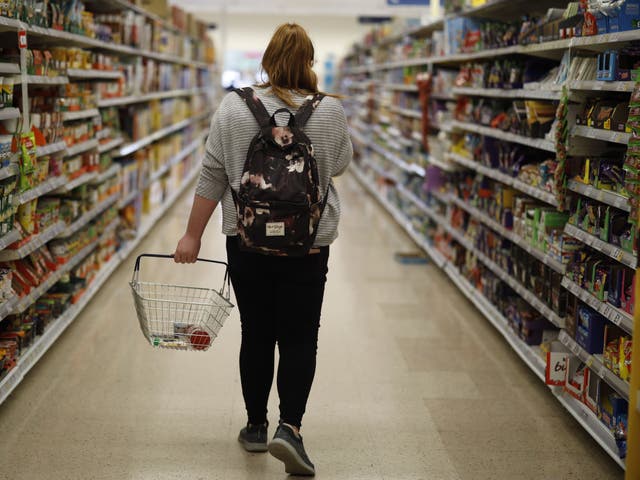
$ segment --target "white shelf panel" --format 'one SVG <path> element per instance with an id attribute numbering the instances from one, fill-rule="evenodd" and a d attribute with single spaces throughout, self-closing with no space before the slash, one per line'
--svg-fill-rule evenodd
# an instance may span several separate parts
<path id="1" fill-rule="evenodd" d="M 635 82 L 631 81 L 614 81 L 610 82 L 606 81 L 572 81 L 570 84 L 570 90 L 589 91 L 598 91 L 621 92 L 626 92 L 631 93 L 635 87 Z"/>
<path id="2" fill-rule="evenodd" d="M 605 130 L 581 125 L 577 125 L 571 131 L 571 135 L 615 143 L 623 144 L 627 145 L 632 134 L 628 133 Z"/>
<path id="3" fill-rule="evenodd" d="M 494 98 L 527 99 L 554 100 L 559 100 L 562 92 L 554 90 L 534 89 L 508 89 L 486 88 L 462 87 L 454 87 L 452 91 L 454 95 L 473 96 L 490 97 Z"/>
<path id="4" fill-rule="evenodd" d="M 14 297 L 0 304 L 0 321 L 1 321 L 13 312 L 16 302 L 17 304 L 17 299 L 14 295 Z"/>
<path id="5" fill-rule="evenodd" d="M 76 220 L 68 226 L 62 229 L 57 236 L 60 238 L 64 238 L 74 234 L 75 233 L 80 230 L 102 213 L 117 202 L 119 198 L 119 193 L 114 195 L 113 195 L 97 205 L 94 209 L 82 215 Z"/>
<path id="6" fill-rule="evenodd" d="M 83 119 L 96 117 L 100 115 L 100 114 L 97 108 L 93 108 L 95 109 L 90 109 L 78 111 L 73 111 L 63 112 L 63 121 L 71 121 Z"/>
<path id="7" fill-rule="evenodd" d="M 485 166 L 478 163 L 473 160 L 458 154 L 448 154 L 447 158 L 459 164 L 476 171 L 488 177 L 511 186 L 531 196 L 554 206 L 558 206 L 558 202 L 554 195 L 549 192 L 543 190 L 532 186 L 499 171 Z"/>
<path id="8" fill-rule="evenodd" d="M 626 469 L 625 461 L 620 459 L 616 443 L 612 433 L 588 407 L 561 389 L 551 390 L 559 401 L 580 424 L 612 458 L 621 468 Z"/>
<path id="9" fill-rule="evenodd" d="M 467 280 L 460 274 L 455 266 L 451 264 L 447 264 L 445 268 L 445 272 L 459 289 L 476 307 L 485 317 L 498 331 L 505 339 L 515 352 L 535 374 L 538 378 L 544 381 L 545 377 L 545 362 L 540 353 L 520 339 L 510 327 L 507 320 L 494 305 Z"/>
<path id="10" fill-rule="evenodd" d="M 99 144 L 98 148 L 98 152 L 101 154 L 110 151 L 124 143 L 124 138 L 120 137 L 109 141 L 108 142 Z"/>
<path id="11" fill-rule="evenodd" d="M 18 195 L 17 200 L 18 204 L 21 205 L 26 203 L 45 194 L 52 192 L 57 189 L 64 185 L 67 181 L 66 176 L 58 176 L 50 179 L 42 183 L 36 187 L 30 190 L 28 190 Z"/>
<path id="12" fill-rule="evenodd" d="M 126 196 L 121 198 L 119 202 L 118 203 L 118 207 L 119 209 L 123 208 L 135 200 L 142 193 L 138 190 L 136 190 L 131 192 Z"/>
<path id="13" fill-rule="evenodd" d="M 19 109 L 17 108 L 0 108 L 0 121 L 1 121 L 20 118 L 21 117 L 21 113 Z"/>
<path id="14" fill-rule="evenodd" d="M 118 71 L 112 71 L 89 69 L 67 69 L 67 76 L 72 79 L 90 79 L 113 80 L 119 80 L 122 76 L 122 72 Z"/>
<path id="15" fill-rule="evenodd" d="M 161 129 L 150 135 L 134 142 L 127 144 L 119 149 L 115 156 L 120 157 L 126 156 L 164 137 L 180 130 L 210 115 L 210 112 L 205 112 L 188 119 L 184 120 L 165 128 Z"/>
<path id="16" fill-rule="evenodd" d="M 61 187 L 57 189 L 55 193 L 69 193 L 74 189 L 80 186 L 93 181 L 98 175 L 97 172 L 91 172 L 80 176 L 72 180 L 68 181 Z"/>
<path id="17" fill-rule="evenodd" d="M 91 182 L 94 186 L 102 183 L 112 177 L 118 174 L 122 170 L 122 166 L 118 163 L 114 163 L 111 167 L 104 172 L 100 174 Z"/>
<path id="18" fill-rule="evenodd" d="M 94 137 L 98 140 L 104 140 L 110 138 L 112 135 L 112 129 L 110 128 L 102 128 L 102 129 L 96 132 Z"/>
<path id="19" fill-rule="evenodd" d="M 422 119 L 422 112 L 414 110 L 401 108 L 393 106 L 390 109 L 392 112 L 408 117 L 416 119 Z"/>
<path id="20" fill-rule="evenodd" d="M 556 152 L 555 143 L 552 141 L 543 139 L 527 137 L 476 124 L 472 123 L 456 121 L 451 121 L 451 127 L 495 138 L 506 141 L 520 144 L 551 152 Z"/>
<path id="21" fill-rule="evenodd" d="M 350 134 L 353 140 L 354 140 L 359 143 L 363 146 L 367 146 L 373 141 L 364 135 L 358 130 L 354 128 L 350 128 Z"/>
<path id="22" fill-rule="evenodd" d="M 51 240 L 55 238 L 66 228 L 65 222 L 59 221 L 31 239 L 30 241 L 18 249 L 13 250 L 11 249 L 5 249 L 0 252 L 0 261 L 7 261 L 18 260 L 24 258 L 33 252 L 40 248 Z"/>
<path id="23" fill-rule="evenodd" d="M 437 158 L 427 154 L 426 159 L 428 163 L 437 167 L 444 171 L 449 172 L 456 172 L 462 170 L 457 164 L 443 160 Z"/>
<path id="24" fill-rule="evenodd" d="M 573 339 L 569 335 L 566 330 L 562 330 L 559 336 L 559 340 L 575 355 L 583 362 L 599 377 L 611 386 L 622 396 L 628 401 L 629 397 L 630 387 L 629 383 L 620 378 L 605 366 L 602 360 L 602 355 L 591 355 L 585 350 Z"/>
<path id="25" fill-rule="evenodd" d="M 452 196 L 450 201 L 471 215 L 472 218 L 480 221 L 513 243 L 519 246 L 533 256 L 558 273 L 565 274 L 566 266 L 549 255 L 532 246 L 527 240 L 518 235 L 514 232 L 505 228 L 499 223 L 480 210 L 476 208 L 456 197 Z"/>
<path id="26" fill-rule="evenodd" d="M 48 155 L 54 154 L 66 150 L 66 144 L 63 140 L 58 142 L 41 147 L 38 146 L 36 149 L 36 154 L 38 158 Z"/>
<path id="27" fill-rule="evenodd" d="M 361 160 L 366 166 L 370 168 L 376 173 L 382 177 L 395 183 L 400 183 L 398 179 L 394 175 L 380 167 L 365 157 Z"/>
<path id="28" fill-rule="evenodd" d="M 399 84 L 389 83 L 385 83 L 387 84 L 382 84 L 382 87 L 387 89 L 390 90 L 408 92 L 413 92 L 417 93 L 418 89 L 417 85 Z"/>
<path id="29" fill-rule="evenodd" d="M 399 193 L 409 200 L 418 208 L 438 224 L 442 225 L 446 225 L 446 220 L 433 209 L 425 203 L 413 193 L 411 191 L 407 190 L 405 186 L 398 184 L 396 187 Z"/>
<path id="30" fill-rule="evenodd" d="M 601 252 L 610 257 L 634 269 L 638 266 L 637 256 L 629 252 L 622 250 L 622 248 L 604 241 L 597 237 L 586 232 L 571 224 L 566 224 L 565 229 L 565 233 L 581 241 L 590 247 Z"/>
<path id="31" fill-rule="evenodd" d="M 376 65 L 374 68 L 377 70 L 388 70 L 401 68 L 418 66 L 427 65 L 432 62 L 432 59 L 427 57 L 423 57 L 419 58 L 409 59 L 394 61 Z"/>
<path id="32" fill-rule="evenodd" d="M 629 198 L 614 192 L 598 189 L 594 187 L 575 180 L 569 180 L 567 185 L 568 189 L 572 191 L 625 211 L 630 212 L 631 208 L 629 201 Z"/>
<path id="33" fill-rule="evenodd" d="M 102 108 L 128 105 L 136 103 L 142 103 L 158 99 L 167 99 L 174 98 L 197 95 L 203 93 L 203 88 L 196 88 L 192 89 L 183 89 L 161 92 L 157 92 L 146 94 L 140 94 L 117 98 L 98 100 L 98 107 Z"/>
<path id="34" fill-rule="evenodd" d="M 10 63 L 0 62 L 0 74 L 20 74 L 20 66 L 17 64 Z"/>
<path id="35" fill-rule="evenodd" d="M 27 83 L 30 85 L 42 86 L 53 85 L 63 85 L 69 83 L 69 78 L 66 76 L 54 76 L 56 77 L 33 75 L 27 75 Z"/>
<path id="36" fill-rule="evenodd" d="M 96 148 L 99 146 L 99 141 L 96 139 L 92 139 L 87 141 L 72 145 L 66 149 L 66 157 L 74 156 Z"/>
<path id="37" fill-rule="evenodd" d="M 601 301 L 588 291 L 583 289 L 576 283 L 566 277 L 562 279 L 562 286 L 582 301 L 621 328 L 633 335 L 633 317 L 626 312 L 610 304 Z"/>
<path id="38" fill-rule="evenodd" d="M 15 228 L 8 233 L 0 237 L 0 251 L 3 250 L 10 245 L 20 240 L 21 236 L 19 232 Z"/>
<path id="39" fill-rule="evenodd" d="M 375 142 L 371 142 L 370 147 L 375 151 L 381 155 L 392 163 L 399 168 L 409 173 L 416 174 L 423 177 L 425 176 L 425 172 L 424 168 L 418 165 L 405 162 L 404 160 L 390 152 L 386 149 Z"/>
<path id="40" fill-rule="evenodd" d="M 19 175 L 19 167 L 16 163 L 12 163 L 6 167 L 0 169 L 0 180 L 2 180 L 15 176 Z"/>

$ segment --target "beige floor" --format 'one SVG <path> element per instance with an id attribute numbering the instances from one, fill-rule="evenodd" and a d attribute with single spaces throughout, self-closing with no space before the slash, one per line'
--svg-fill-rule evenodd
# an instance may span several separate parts
<path id="1" fill-rule="evenodd" d="M 402 266 L 394 262 L 392 252 L 412 248 L 407 238 L 351 178 L 339 183 L 344 205 L 342 235 L 332 252 L 331 269 L 321 331 L 318 369 L 304 424 L 305 442 L 318 471 L 317 479 L 355 480 L 396 479 L 462 480 L 505 479 L 621 479 L 621 471 L 568 415 L 485 320 L 434 266 Z M 236 435 L 245 420 L 237 367 L 239 336 L 238 313 L 233 312 L 212 350 L 204 354 L 157 351 L 145 344 L 139 331 L 127 285 L 133 264 L 131 259 L 117 271 L 98 296 L 0 408 L 0 478 L 13 480 L 132 479 L 285 479 L 281 464 L 267 455 L 247 455 L 236 442 Z M 183 228 L 191 199 L 187 194 L 139 248 L 151 252 L 170 252 Z M 156 280 L 218 282 L 221 276 L 210 268 L 188 267 L 178 273 L 171 263 L 144 263 L 141 271 Z M 217 216 L 205 238 L 203 256 L 225 257 Z M 271 422 L 277 421 L 277 399 L 271 397 Z"/>

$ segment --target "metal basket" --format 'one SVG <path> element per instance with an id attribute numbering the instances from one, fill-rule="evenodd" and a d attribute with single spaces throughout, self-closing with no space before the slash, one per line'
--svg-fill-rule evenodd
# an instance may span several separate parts
<path id="1" fill-rule="evenodd" d="M 233 306 L 230 302 L 230 281 L 227 263 L 199 258 L 196 260 L 224 265 L 226 269 L 222 287 L 219 291 L 213 289 L 138 281 L 141 257 L 173 258 L 173 255 L 143 254 L 137 257 L 130 285 L 141 330 L 151 345 L 155 347 L 181 350 L 204 351 L 209 348 L 221 329 Z"/>

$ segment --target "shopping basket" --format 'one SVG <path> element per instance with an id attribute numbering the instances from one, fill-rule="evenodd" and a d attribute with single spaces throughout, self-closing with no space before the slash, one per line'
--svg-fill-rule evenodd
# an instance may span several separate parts
<path id="1" fill-rule="evenodd" d="M 222 288 L 218 291 L 208 288 L 145 282 L 139 280 L 140 263 L 142 257 L 173 258 L 173 255 L 143 254 L 136 258 L 133 276 L 130 284 L 141 330 L 151 345 L 155 347 L 181 350 L 204 351 L 208 349 L 222 327 L 233 306 L 230 302 L 230 281 L 227 263 L 198 258 L 198 261 L 208 262 L 226 266 Z"/>

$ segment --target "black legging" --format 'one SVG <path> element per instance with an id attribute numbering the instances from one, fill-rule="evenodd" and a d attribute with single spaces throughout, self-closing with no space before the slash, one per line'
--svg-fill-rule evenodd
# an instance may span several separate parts
<path id="1" fill-rule="evenodd" d="M 231 278 L 241 318 L 242 336 L 240 355 L 240 369 L 243 395 L 250 424 L 263 424 L 267 419 L 267 404 L 274 373 L 274 350 L 277 341 L 280 359 L 278 367 L 277 384 L 280 401 L 280 420 L 300 428 L 315 372 L 318 332 L 326 279 L 329 247 L 322 248 L 320 253 L 299 257 L 275 257 L 239 251 L 237 237 L 227 237 L 227 251 Z"/>

